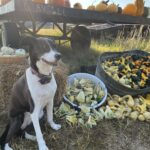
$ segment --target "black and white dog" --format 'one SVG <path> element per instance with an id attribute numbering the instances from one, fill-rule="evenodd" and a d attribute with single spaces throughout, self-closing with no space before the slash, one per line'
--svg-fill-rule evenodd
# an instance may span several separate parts
<path id="1" fill-rule="evenodd" d="M 39 150 L 48 150 L 41 131 L 39 120 L 43 115 L 43 109 L 46 108 L 47 116 L 47 120 L 50 125 L 53 129 L 58 130 L 61 128 L 61 125 L 54 123 L 53 118 L 53 101 L 57 86 L 53 73 L 53 68 L 57 63 L 61 57 L 61 54 L 57 52 L 54 43 L 45 38 L 35 38 L 29 37 L 24 40 L 23 44 L 24 43 L 29 45 L 30 67 L 26 71 L 24 75 L 15 83 L 12 90 L 12 94 L 9 107 L 9 122 L 3 134 L 0 139 L 0 143 L 3 150 L 12 150 L 12 148 L 8 145 L 12 137 L 20 132 L 25 130 L 29 124 L 33 123 L 33 126 L 36 134 L 36 139 L 38 144 Z M 29 139 L 35 139 L 34 137 L 25 132 L 25 137 Z"/>

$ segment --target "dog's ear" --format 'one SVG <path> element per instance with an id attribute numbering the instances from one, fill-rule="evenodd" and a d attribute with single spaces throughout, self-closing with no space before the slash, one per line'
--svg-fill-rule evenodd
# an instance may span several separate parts
<path id="1" fill-rule="evenodd" d="M 23 47 L 28 48 L 29 51 L 33 49 L 33 45 L 34 46 L 36 42 L 36 38 L 31 36 L 25 36 L 27 37 L 23 37 L 21 40 L 21 44 L 20 44 L 22 48 L 25 48 Z"/>

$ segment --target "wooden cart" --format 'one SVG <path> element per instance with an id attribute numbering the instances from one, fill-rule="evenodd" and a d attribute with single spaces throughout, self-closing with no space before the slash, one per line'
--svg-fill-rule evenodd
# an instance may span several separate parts
<path id="1" fill-rule="evenodd" d="M 52 6 L 50 5 L 34 3 L 30 0 L 11 0 L 10 2 L 0 7 L 0 19 L 2 30 L 2 41 L 3 45 L 8 45 L 12 47 L 19 47 L 19 43 L 20 35 L 22 35 L 22 33 L 28 33 L 32 35 L 37 36 L 38 31 L 47 23 L 50 22 L 57 26 L 60 31 L 62 32 L 62 36 L 55 36 L 51 37 L 57 40 L 67 40 L 71 41 L 71 45 L 73 49 L 74 48 L 80 47 L 85 48 L 83 47 L 89 48 L 91 43 L 91 38 L 89 30 L 87 29 L 85 24 L 98 23 L 108 23 L 131 24 L 137 24 L 150 25 L 150 18 L 142 17 L 137 17 L 105 12 L 101 13 L 99 12 L 87 10 L 81 10 L 69 8 Z M 67 24 L 75 24 L 75 28 L 68 30 L 67 28 Z M 32 29 L 29 29 L 26 25 L 27 22 L 30 22 L 32 25 Z"/>

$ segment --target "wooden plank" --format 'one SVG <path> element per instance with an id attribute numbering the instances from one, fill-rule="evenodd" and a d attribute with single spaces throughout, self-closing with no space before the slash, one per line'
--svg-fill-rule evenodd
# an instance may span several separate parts
<path id="1" fill-rule="evenodd" d="M 4 5 L 0 6 L 0 15 L 7 14 L 15 11 L 15 0 L 11 0 L 11 1 Z"/>
<path id="2" fill-rule="evenodd" d="M 1 13 L 0 18 L 1 20 L 5 16 L 5 20 L 8 19 L 12 19 L 18 21 L 30 21 L 30 20 L 50 22 L 62 23 L 66 22 L 67 23 L 73 23 L 77 24 L 88 23 L 105 23 L 110 22 L 114 23 L 127 24 L 139 24 L 150 25 L 150 18 L 138 17 L 130 16 L 126 15 L 116 14 L 105 12 L 102 13 L 94 11 L 80 10 L 70 8 L 58 7 L 50 6 L 52 5 L 38 4 L 34 3 L 30 0 L 12 0 L 12 1 L 7 4 L 8 5 L 2 6 L 2 7 L 0 11 Z M 10 15 L 2 15 L 2 14 L 6 14 L 9 13 L 10 11 Z"/>
<path id="3" fill-rule="evenodd" d="M 142 17 L 138 17 L 130 16 L 126 15 L 116 14 L 105 12 L 101 13 L 96 11 L 78 10 L 77 9 L 58 7 L 54 7 L 49 5 L 41 4 L 35 4 L 26 0 L 22 2 L 25 4 L 23 4 L 24 8 L 22 6 L 21 8 L 18 2 L 18 6 L 16 10 L 22 14 L 23 13 L 27 18 L 32 17 L 33 17 L 40 20 L 53 21 L 61 22 L 74 23 L 100 23 L 111 22 L 115 23 L 132 24 L 143 24 L 147 25 L 150 24 L 150 19 Z M 15 0 L 17 1 L 19 0 Z"/>

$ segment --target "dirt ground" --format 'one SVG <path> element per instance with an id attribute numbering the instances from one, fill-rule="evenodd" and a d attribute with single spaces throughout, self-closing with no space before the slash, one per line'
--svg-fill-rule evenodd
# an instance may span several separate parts
<path id="1" fill-rule="evenodd" d="M 106 120 L 99 122 L 98 126 L 97 126 L 92 129 L 87 129 L 79 127 L 72 127 L 65 123 L 65 120 L 62 120 L 57 117 L 56 121 L 62 124 L 62 129 L 59 131 L 54 131 L 46 124 L 42 126 L 43 135 L 50 150 L 150 150 L 150 123 L 136 121 L 136 122 L 128 120 Z M 77 51 L 76 52 L 61 48 L 61 51 L 63 55 L 63 59 L 66 64 L 69 64 L 70 72 L 77 72 L 81 71 L 81 66 L 90 65 L 95 66 L 99 54 L 92 50 L 87 52 Z M 10 94 L 10 88 L 14 82 L 18 77 L 11 79 L 12 73 L 16 74 L 19 70 L 23 74 L 25 67 L 16 65 L 18 66 L 13 66 L 14 70 L 13 71 L 11 67 L 7 66 L 7 73 L 0 69 L 0 81 L 5 80 L 6 85 L 3 87 L 0 83 L 0 102 L 3 107 L 2 102 L 8 101 Z M 37 142 L 32 142 L 24 139 L 18 138 L 14 138 L 12 142 L 12 147 L 16 150 L 34 150 L 38 149 L 37 146 Z M 0 136 L 7 122 L 7 116 L 5 112 L 5 107 L 0 108 Z M 93 70 L 88 70 L 85 72 L 93 72 Z"/>

